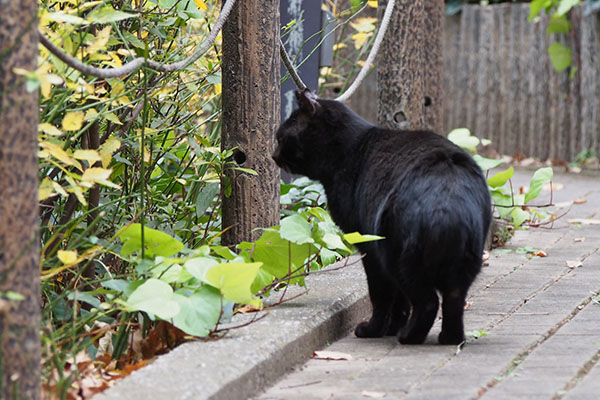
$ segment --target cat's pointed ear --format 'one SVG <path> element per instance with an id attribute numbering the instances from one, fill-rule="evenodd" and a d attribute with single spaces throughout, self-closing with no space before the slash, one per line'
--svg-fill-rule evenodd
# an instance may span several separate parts
<path id="1" fill-rule="evenodd" d="M 320 105 L 317 100 L 319 97 L 308 89 L 301 91 L 296 91 L 295 93 L 300 109 L 307 111 L 314 116 L 321 106 Z"/>

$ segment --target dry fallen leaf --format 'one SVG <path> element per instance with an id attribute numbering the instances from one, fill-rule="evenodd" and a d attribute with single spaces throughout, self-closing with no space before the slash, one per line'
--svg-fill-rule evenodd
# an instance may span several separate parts
<path id="1" fill-rule="evenodd" d="M 578 198 L 572 201 L 574 202 L 572 203 L 577 204 L 583 204 L 587 202 L 587 199 L 583 198 Z"/>
<path id="2" fill-rule="evenodd" d="M 489 251 L 484 251 L 483 255 L 482 256 L 482 260 L 484 261 L 488 261 L 490 257 L 490 255 Z"/>
<path id="3" fill-rule="evenodd" d="M 558 208 L 565 208 L 571 206 L 573 203 L 573 201 L 567 201 L 563 202 L 555 203 L 553 205 Z"/>
<path id="4" fill-rule="evenodd" d="M 600 225 L 600 219 L 595 219 L 579 218 L 575 218 L 573 219 L 569 219 L 568 222 L 572 224 L 592 225 Z"/>
<path id="5" fill-rule="evenodd" d="M 564 184 L 552 182 L 551 184 L 549 183 L 544 184 L 543 189 L 545 191 L 550 191 L 552 188 L 552 191 L 559 191 L 563 189 L 564 188 Z"/>
<path id="6" fill-rule="evenodd" d="M 532 254 L 539 257 L 546 257 L 547 255 L 546 251 L 540 250 Z"/>
<path id="7" fill-rule="evenodd" d="M 329 351 L 324 350 L 322 351 L 315 351 L 313 355 L 314 359 L 329 360 L 351 360 L 354 358 L 349 354 L 339 352 Z"/>
<path id="8" fill-rule="evenodd" d="M 579 238 L 574 238 L 574 242 L 583 242 L 585 241 L 585 237 L 577 237 Z"/>
<path id="9" fill-rule="evenodd" d="M 386 396 L 386 392 L 366 391 L 367 390 L 361 392 L 361 393 L 363 397 L 374 398 L 383 398 Z"/>
<path id="10" fill-rule="evenodd" d="M 568 268 L 574 269 L 580 267 L 584 266 L 583 265 L 582 261 L 578 260 L 566 260 L 566 264 Z"/>

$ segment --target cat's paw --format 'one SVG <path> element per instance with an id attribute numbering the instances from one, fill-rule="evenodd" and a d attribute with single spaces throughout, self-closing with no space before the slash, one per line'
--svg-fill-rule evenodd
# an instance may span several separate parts
<path id="1" fill-rule="evenodd" d="M 465 341 L 465 337 L 463 332 L 454 333 L 450 334 L 446 331 L 442 331 L 439 335 L 438 338 L 438 342 L 443 345 L 458 345 Z"/>
<path id="2" fill-rule="evenodd" d="M 421 335 L 405 335 L 407 336 L 400 335 L 399 338 L 399 342 L 404 345 L 422 344 L 425 340 L 426 338 L 426 334 L 425 336 Z"/>
<path id="3" fill-rule="evenodd" d="M 355 336 L 362 338 L 374 338 L 383 336 L 383 332 L 379 324 L 374 324 L 369 321 L 366 321 L 358 324 L 355 330 Z"/>
<path id="4" fill-rule="evenodd" d="M 389 325 L 386 330 L 385 335 L 388 336 L 397 336 L 402 328 L 406 325 L 408 318 L 408 313 L 403 311 L 400 315 L 395 318 L 392 318 Z"/>

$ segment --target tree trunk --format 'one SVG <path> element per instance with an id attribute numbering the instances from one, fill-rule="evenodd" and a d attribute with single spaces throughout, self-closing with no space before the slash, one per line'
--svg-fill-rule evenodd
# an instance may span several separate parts
<path id="1" fill-rule="evenodd" d="M 236 148 L 231 165 L 253 169 L 259 176 L 228 169 L 222 185 L 223 202 L 222 213 L 223 229 L 228 229 L 222 236 L 223 244 L 230 245 L 257 238 L 260 232 L 253 232 L 254 228 L 271 226 L 279 224 L 279 170 L 271 158 L 275 145 L 274 134 L 279 124 L 280 106 L 279 82 L 280 78 L 280 64 L 278 43 L 279 35 L 279 1 L 273 0 L 238 1 L 224 26 L 223 37 L 222 81 L 223 85 L 222 99 L 223 105 L 222 150 Z M 230 182 L 232 190 L 230 197 L 225 196 Z"/>
<path id="2" fill-rule="evenodd" d="M 40 325 L 39 248 L 37 235 L 38 221 L 37 189 L 38 185 L 37 150 L 38 99 L 37 92 L 28 93 L 23 77 L 14 74 L 14 67 L 31 71 L 37 68 L 37 0 L 10 0 L 0 2 L 0 399 L 40 399 L 40 344 L 39 333 Z"/>
<path id="3" fill-rule="evenodd" d="M 397 0 L 395 8 L 391 18 L 389 26 L 379 51 L 378 70 L 378 89 L 379 93 L 378 110 L 378 123 L 384 128 L 419 129 L 425 128 L 424 105 L 424 48 L 423 44 L 424 36 L 423 28 L 424 22 L 424 0 Z M 378 14 L 380 23 L 388 0 L 379 0 Z"/>
<path id="4" fill-rule="evenodd" d="M 443 42 L 443 26 L 444 4 L 444 0 L 428 0 L 424 2 L 424 24 L 423 28 L 424 36 L 424 48 L 423 52 L 424 62 L 424 120 L 426 128 L 440 134 L 446 134 L 443 131 L 443 98 L 444 76 L 442 67 L 443 65 L 442 50 Z"/>

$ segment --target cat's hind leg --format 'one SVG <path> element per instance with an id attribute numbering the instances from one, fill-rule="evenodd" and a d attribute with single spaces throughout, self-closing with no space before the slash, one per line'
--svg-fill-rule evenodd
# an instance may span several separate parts
<path id="1" fill-rule="evenodd" d="M 378 258 L 372 253 L 367 253 L 363 259 L 363 263 L 367 279 L 369 294 L 373 309 L 371 318 L 367 321 L 358 324 L 355 330 L 356 337 L 381 337 L 385 335 L 390 325 L 390 318 L 394 302 L 394 298 L 398 290 L 396 280 L 387 273 L 382 267 Z"/>
<path id="2" fill-rule="evenodd" d="M 437 314 L 439 306 L 439 302 L 437 294 L 434 288 L 424 285 L 414 285 L 408 293 L 412 306 L 412 311 L 409 319 L 405 327 L 400 330 L 399 341 L 403 344 L 420 344 L 424 342 L 433 324 Z"/>
<path id="3" fill-rule="evenodd" d="M 386 336 L 397 336 L 401 328 L 403 328 L 406 324 L 409 316 L 411 307 L 410 302 L 406 295 L 398 288 L 396 290 L 396 294 L 394 298 L 393 304 L 390 310 L 389 323 L 386 332 Z"/>
<path id="4" fill-rule="evenodd" d="M 438 340 L 440 344 L 457 345 L 463 342 L 465 339 L 464 333 L 463 318 L 466 290 L 458 288 L 442 291 L 442 329 L 439 335 Z"/>

